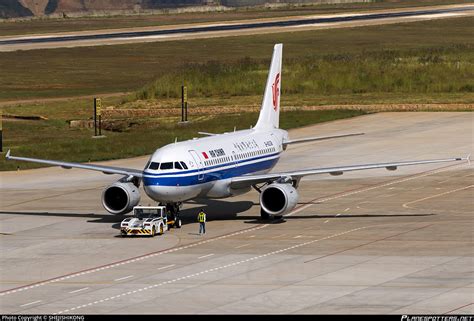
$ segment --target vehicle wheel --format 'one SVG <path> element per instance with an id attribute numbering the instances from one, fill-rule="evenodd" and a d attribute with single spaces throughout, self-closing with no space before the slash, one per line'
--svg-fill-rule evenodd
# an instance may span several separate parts
<path id="1" fill-rule="evenodd" d="M 175 226 L 173 227 L 177 228 L 181 228 L 182 224 L 182 223 L 181 219 L 179 219 L 175 222 Z"/>
<path id="2" fill-rule="evenodd" d="M 164 234 L 164 230 L 163 225 L 160 225 L 160 233 L 158 234 L 163 235 Z"/>
<path id="3" fill-rule="evenodd" d="M 155 226 L 152 227 L 151 237 L 154 237 L 156 233 Z"/>
<path id="4" fill-rule="evenodd" d="M 264 221 L 265 220 L 269 219 L 270 215 L 270 214 L 265 211 L 261 208 L 261 212 L 260 215 L 261 213 L 261 217 Z"/>
<path id="5" fill-rule="evenodd" d="M 121 232 L 121 236 L 122 238 L 126 237 L 126 233 L 125 232 Z"/>

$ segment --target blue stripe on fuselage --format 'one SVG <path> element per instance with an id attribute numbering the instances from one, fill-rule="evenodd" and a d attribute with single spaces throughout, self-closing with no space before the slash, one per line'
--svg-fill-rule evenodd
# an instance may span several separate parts
<path id="1" fill-rule="evenodd" d="M 192 170 L 185 170 L 173 172 L 169 172 L 165 171 L 166 172 L 156 173 L 150 172 L 145 170 L 143 173 L 145 176 L 150 177 L 168 176 L 173 175 L 181 175 L 193 173 L 198 173 L 196 172 L 210 170 L 221 168 L 225 166 L 232 166 L 236 164 L 238 165 L 241 164 L 251 161 L 260 160 L 265 159 L 270 157 L 279 156 L 280 153 L 273 153 L 271 154 L 265 155 L 236 161 L 210 166 L 204 167 L 204 168 L 200 170 L 196 169 Z"/>
<path id="2" fill-rule="evenodd" d="M 235 167 L 223 169 L 218 168 L 214 171 L 208 173 L 202 174 L 203 179 L 198 179 L 201 176 L 197 170 L 189 171 L 185 173 L 196 172 L 195 175 L 182 176 L 180 175 L 172 176 L 170 172 L 168 177 L 150 177 L 147 172 L 143 179 L 143 184 L 146 186 L 187 186 L 205 183 L 218 180 L 225 179 L 270 169 L 277 163 L 279 157 L 271 159 L 263 160 L 248 164 L 241 164 Z M 226 163 L 219 166 L 207 167 L 202 169 L 203 171 L 218 167 L 229 166 L 233 164 Z M 251 161 L 251 159 L 243 161 L 240 161 L 240 163 Z M 267 158 L 271 155 L 264 156 L 259 158 Z"/>

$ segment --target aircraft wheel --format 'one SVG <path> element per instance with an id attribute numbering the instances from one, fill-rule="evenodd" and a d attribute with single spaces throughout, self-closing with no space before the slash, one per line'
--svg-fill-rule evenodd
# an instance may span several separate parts
<path id="1" fill-rule="evenodd" d="M 261 213 L 260 211 L 261 217 L 264 220 L 266 220 L 270 218 L 270 214 L 263 210 L 263 208 L 261 208 Z"/>

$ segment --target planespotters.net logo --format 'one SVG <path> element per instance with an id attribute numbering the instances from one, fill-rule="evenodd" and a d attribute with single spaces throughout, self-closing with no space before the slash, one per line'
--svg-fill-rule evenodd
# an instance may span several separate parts
<path id="1" fill-rule="evenodd" d="M 401 321 L 474 321 L 474 316 L 471 315 L 469 316 L 449 315 L 451 316 L 436 316 L 438 315 L 430 316 L 426 315 L 420 316 L 421 315 L 412 316 L 404 315 L 401 317 Z"/>

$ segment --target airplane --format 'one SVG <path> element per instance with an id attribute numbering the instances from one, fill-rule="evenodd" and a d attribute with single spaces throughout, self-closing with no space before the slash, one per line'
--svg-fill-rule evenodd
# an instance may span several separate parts
<path id="1" fill-rule="evenodd" d="M 111 214 L 122 215 L 130 212 L 140 201 L 139 185 L 143 184 L 144 192 L 152 199 L 161 205 L 166 205 L 169 212 L 177 217 L 183 202 L 195 199 L 220 199 L 247 193 L 253 188 L 260 193 L 260 213 L 262 219 L 277 218 L 292 211 L 297 205 L 299 196 L 297 191 L 301 178 L 309 175 L 328 174 L 341 176 L 344 172 L 383 168 L 393 171 L 402 166 L 449 162 L 469 161 L 469 156 L 453 158 L 394 162 L 305 169 L 282 172 L 270 172 L 288 146 L 294 144 L 360 135 L 364 133 L 345 134 L 323 137 L 311 137 L 300 139 L 290 139 L 287 131 L 279 128 L 282 54 L 283 44 L 275 44 L 258 120 L 254 128 L 218 134 L 206 132 L 199 132 L 203 137 L 169 144 L 156 150 L 151 156 L 143 170 L 91 164 L 85 164 L 12 156 L 9 150 L 6 156 L 7 160 L 27 161 L 59 166 L 66 169 L 75 168 L 98 171 L 108 174 L 122 175 L 123 177 L 105 189 L 102 194 L 102 206 Z"/>

